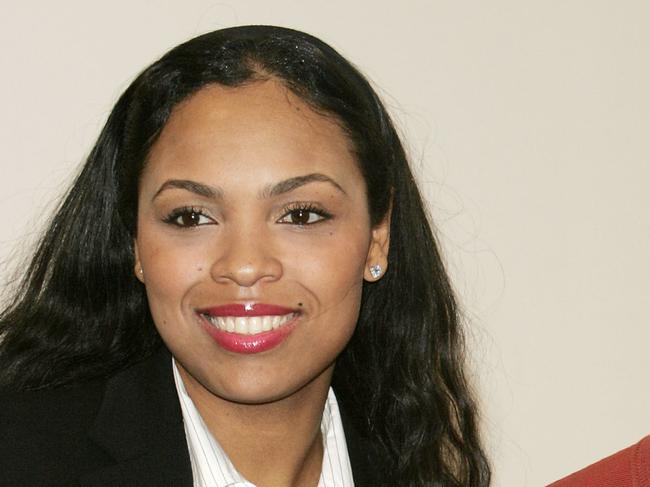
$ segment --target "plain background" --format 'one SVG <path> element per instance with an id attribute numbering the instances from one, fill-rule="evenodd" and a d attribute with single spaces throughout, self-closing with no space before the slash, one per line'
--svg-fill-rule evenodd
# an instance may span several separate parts
<path id="1" fill-rule="evenodd" d="M 484 428 L 498 486 L 540 486 L 650 434 L 650 190 L 650 3 L 630 0 L 369 1 L 211 0 L 157 1 L 134 0 L 45 2 L 4 2 L 0 19 L 0 142 L 2 149 L 0 188 L 0 258 L 4 282 L 33 241 L 98 134 L 116 98 L 138 72 L 173 45 L 205 31 L 238 24 L 271 23 L 307 30 L 332 44 L 366 73 L 381 93 L 403 133 L 438 229 L 469 328 L 472 362 L 484 409 Z"/>

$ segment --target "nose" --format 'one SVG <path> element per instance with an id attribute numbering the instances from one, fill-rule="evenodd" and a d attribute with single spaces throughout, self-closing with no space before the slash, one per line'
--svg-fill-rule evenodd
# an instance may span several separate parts
<path id="1" fill-rule="evenodd" d="M 259 233 L 238 231 L 220 240 L 219 244 L 220 251 L 211 268 L 211 276 L 217 283 L 234 283 L 241 287 L 251 287 L 260 282 L 271 282 L 279 279 L 282 275 L 282 265 L 272 249 L 272 245 L 267 236 Z"/>

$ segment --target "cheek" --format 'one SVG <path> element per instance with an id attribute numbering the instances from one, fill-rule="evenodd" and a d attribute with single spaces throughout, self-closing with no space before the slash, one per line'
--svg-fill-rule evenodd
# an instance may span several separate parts
<path id="1" fill-rule="evenodd" d="M 145 276 L 145 284 L 151 310 L 154 315 L 166 315 L 180 311 L 185 298 L 198 280 L 199 270 L 204 266 L 196 249 L 188 249 L 187 246 L 173 240 L 166 240 L 141 232 L 140 258 Z"/>
<path id="2" fill-rule="evenodd" d="M 322 306 L 329 307 L 344 303 L 354 307 L 359 303 L 363 276 L 368 247 L 368 240 L 363 233 L 359 235 L 354 239 L 349 239 L 349 232 L 333 233 L 316 238 L 310 242 L 305 239 L 291 246 L 291 253 L 283 259 L 284 263 L 285 277 L 297 281 L 315 296 Z"/>

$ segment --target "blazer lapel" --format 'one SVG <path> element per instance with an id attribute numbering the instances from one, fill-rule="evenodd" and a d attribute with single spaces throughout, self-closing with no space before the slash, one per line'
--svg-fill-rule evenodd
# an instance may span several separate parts
<path id="1" fill-rule="evenodd" d="M 90 435 L 93 440 L 115 459 L 115 464 L 84 476 L 81 481 L 83 487 L 122 486 L 154 487 L 171 486 L 192 486 L 192 472 L 180 407 L 173 379 L 171 357 L 166 348 L 162 347 L 160 351 L 150 358 L 117 374 L 107 382 L 104 398 Z"/>

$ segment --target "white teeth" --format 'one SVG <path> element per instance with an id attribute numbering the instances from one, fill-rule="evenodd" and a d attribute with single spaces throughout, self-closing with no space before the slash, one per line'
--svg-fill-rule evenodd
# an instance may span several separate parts
<path id="1" fill-rule="evenodd" d="M 235 321 L 235 331 L 240 334 L 247 334 L 248 328 L 248 319 L 245 317 L 237 317 Z"/>
<path id="2" fill-rule="evenodd" d="M 249 320 L 249 330 L 251 334 L 256 334 L 261 332 L 262 330 L 262 319 L 259 317 L 251 317 Z"/>
<path id="3" fill-rule="evenodd" d="M 278 315 L 244 317 L 222 316 L 217 317 L 204 314 L 203 316 L 214 326 L 224 331 L 231 332 L 235 332 L 241 334 L 251 335 L 275 329 L 292 320 L 296 316 L 295 312 L 280 316 Z"/>
<path id="4" fill-rule="evenodd" d="M 272 328 L 272 317 L 270 316 L 266 316 L 262 317 L 262 330 L 265 331 L 270 331 Z"/>
<path id="5" fill-rule="evenodd" d="M 273 329 L 277 329 L 279 326 L 281 318 L 280 316 L 274 316 L 272 320 L 272 327 Z"/>

